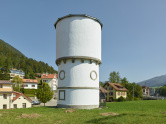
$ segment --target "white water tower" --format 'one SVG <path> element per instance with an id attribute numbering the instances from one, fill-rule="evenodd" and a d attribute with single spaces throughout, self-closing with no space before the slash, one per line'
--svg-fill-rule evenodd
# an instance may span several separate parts
<path id="1" fill-rule="evenodd" d="M 56 29 L 56 63 L 58 67 L 58 102 L 57 106 L 64 108 L 75 108 L 84 109 L 99 108 L 99 67 L 101 63 L 101 35 L 102 23 L 98 19 L 84 14 L 76 15 L 71 14 L 66 16 L 59 18 L 54 25 Z"/>

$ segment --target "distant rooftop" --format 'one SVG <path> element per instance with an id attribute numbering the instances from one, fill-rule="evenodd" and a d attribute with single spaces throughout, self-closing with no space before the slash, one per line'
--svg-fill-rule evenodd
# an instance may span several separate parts
<path id="1" fill-rule="evenodd" d="M 10 80 L 0 80 L 0 84 L 12 84 Z"/>
<path id="2" fill-rule="evenodd" d="M 22 75 L 25 75 L 25 73 L 21 70 L 14 69 L 10 69 L 11 73 Z"/>

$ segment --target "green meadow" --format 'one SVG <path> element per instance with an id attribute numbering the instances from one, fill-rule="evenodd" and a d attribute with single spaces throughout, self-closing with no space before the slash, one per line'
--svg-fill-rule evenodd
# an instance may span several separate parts
<path id="1" fill-rule="evenodd" d="M 107 103 L 107 107 L 105 108 L 101 108 L 89 110 L 67 109 L 56 108 L 50 107 L 35 107 L 23 109 L 0 110 L 0 124 L 56 124 L 61 123 L 70 124 L 70 123 L 74 124 L 89 123 L 93 124 L 95 123 L 102 124 L 100 123 L 113 124 L 166 124 L 166 100 L 142 100 L 138 101 L 134 101 L 118 102 Z"/>

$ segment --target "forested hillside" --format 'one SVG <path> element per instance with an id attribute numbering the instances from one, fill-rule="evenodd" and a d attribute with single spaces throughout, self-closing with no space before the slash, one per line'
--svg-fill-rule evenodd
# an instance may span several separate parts
<path id="1" fill-rule="evenodd" d="M 6 62 L 7 64 L 8 62 L 8 67 L 11 68 L 15 68 L 23 70 L 25 73 L 25 78 L 33 78 L 31 79 L 35 78 L 35 73 L 46 73 L 44 72 L 53 73 L 57 73 L 57 72 L 53 67 L 48 65 L 48 64 L 41 61 L 39 61 L 39 62 L 33 59 L 29 58 L 28 58 L 24 55 L 18 50 L 13 47 L 7 43 L 0 39 L 0 68 L 3 68 Z"/>

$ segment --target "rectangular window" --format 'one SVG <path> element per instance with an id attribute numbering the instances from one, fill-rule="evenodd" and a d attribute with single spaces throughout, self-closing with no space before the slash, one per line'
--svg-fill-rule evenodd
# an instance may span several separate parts
<path id="1" fill-rule="evenodd" d="M 35 87 L 35 85 L 32 85 L 32 87 Z"/>
<path id="2" fill-rule="evenodd" d="M 59 90 L 59 100 L 65 100 L 65 90 Z"/>
<path id="3" fill-rule="evenodd" d="M 113 92 L 110 92 L 111 97 L 113 94 Z"/>
<path id="4" fill-rule="evenodd" d="M 119 97 L 120 96 L 120 92 L 118 92 Z"/>
<path id="5" fill-rule="evenodd" d="M 0 84 L 0 88 L 3 88 L 3 85 Z"/>
<path id="6" fill-rule="evenodd" d="M 28 85 L 24 85 L 24 87 L 28 87 Z"/>
<path id="7" fill-rule="evenodd" d="M 3 104 L 3 109 L 7 109 L 7 104 Z"/>
<path id="8" fill-rule="evenodd" d="M 22 107 L 25 108 L 26 108 L 26 103 L 22 103 Z"/>
<path id="9" fill-rule="evenodd" d="M 7 94 L 3 94 L 3 98 L 6 99 L 7 99 Z"/>
<path id="10" fill-rule="evenodd" d="M 15 104 L 14 103 L 13 108 L 17 108 L 17 104 Z"/>

